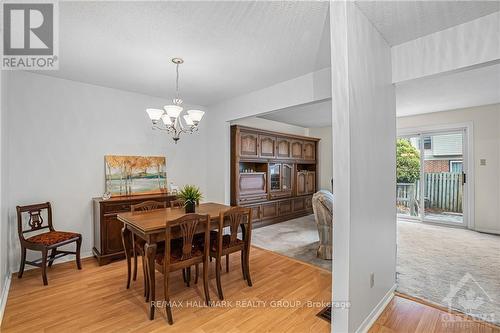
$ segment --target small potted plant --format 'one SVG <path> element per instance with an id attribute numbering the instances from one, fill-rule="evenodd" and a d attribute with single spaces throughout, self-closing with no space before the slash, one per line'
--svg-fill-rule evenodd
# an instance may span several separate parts
<path id="1" fill-rule="evenodd" d="M 187 185 L 182 188 L 178 194 L 179 199 L 184 201 L 185 211 L 187 213 L 194 213 L 195 211 L 195 207 L 196 205 L 202 197 L 202 195 L 198 187 L 197 187 L 193 185 Z"/>

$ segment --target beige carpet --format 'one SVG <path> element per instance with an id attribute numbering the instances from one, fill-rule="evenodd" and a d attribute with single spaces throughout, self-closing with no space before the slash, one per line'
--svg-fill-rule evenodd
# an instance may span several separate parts
<path id="1" fill-rule="evenodd" d="M 467 230 L 402 221 L 398 221 L 398 237 L 397 280 L 399 292 L 427 300 L 437 304 L 457 310 L 496 324 L 500 324 L 500 236 L 485 234 Z"/>
<path id="2" fill-rule="evenodd" d="M 316 257 L 316 252 L 319 242 L 318 232 L 313 214 L 307 216 L 275 224 L 252 230 L 252 245 L 279 253 L 314 265 L 331 271 L 332 267 L 332 261 L 320 259 Z"/>

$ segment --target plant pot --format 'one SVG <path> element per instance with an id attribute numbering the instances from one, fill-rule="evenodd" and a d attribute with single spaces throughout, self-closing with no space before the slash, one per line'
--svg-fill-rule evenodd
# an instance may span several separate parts
<path id="1" fill-rule="evenodd" d="M 195 203 L 193 202 L 187 201 L 185 204 L 185 213 L 195 213 Z"/>

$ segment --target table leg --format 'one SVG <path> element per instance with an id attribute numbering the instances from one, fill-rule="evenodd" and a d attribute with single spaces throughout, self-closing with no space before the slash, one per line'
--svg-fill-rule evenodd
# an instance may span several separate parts
<path id="1" fill-rule="evenodd" d="M 151 244 L 147 243 L 145 245 L 145 253 L 147 260 L 148 264 L 147 264 L 149 287 L 149 298 L 150 304 L 149 315 L 149 319 L 152 320 L 154 319 L 154 314 L 155 308 L 154 310 L 155 296 L 155 259 L 157 246 L 156 243 Z"/>
<path id="2" fill-rule="evenodd" d="M 122 229 L 122 241 L 124 249 L 125 256 L 127 261 L 127 280 L 126 289 L 129 289 L 131 280 L 131 259 L 130 255 L 131 245 L 131 234 L 130 230 L 128 230 L 126 225 L 124 224 L 123 228 Z"/>

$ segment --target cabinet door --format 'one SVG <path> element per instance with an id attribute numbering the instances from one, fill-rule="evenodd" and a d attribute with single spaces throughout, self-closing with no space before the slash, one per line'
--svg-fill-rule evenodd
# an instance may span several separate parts
<path id="1" fill-rule="evenodd" d="M 260 144 L 259 153 L 260 157 L 270 158 L 271 157 L 275 157 L 275 152 L 276 138 L 272 136 L 264 135 L 259 135 L 259 140 Z"/>
<path id="2" fill-rule="evenodd" d="M 315 185 L 316 181 L 315 176 L 315 172 L 308 171 L 306 175 L 306 193 L 314 193 L 315 191 Z"/>
<path id="3" fill-rule="evenodd" d="M 269 164 L 269 174 L 270 184 L 269 188 L 271 192 L 277 191 L 281 191 L 281 164 Z"/>
<path id="4" fill-rule="evenodd" d="M 123 223 L 116 218 L 116 215 L 108 215 L 103 218 L 104 222 L 105 234 L 104 254 L 110 254 L 123 251 L 123 245 L 122 240 L 121 231 L 123 227 Z"/>
<path id="5" fill-rule="evenodd" d="M 292 140 L 291 143 L 291 157 L 297 159 L 303 159 L 303 142 L 299 140 Z"/>
<path id="6" fill-rule="evenodd" d="M 274 218 L 278 216 L 278 207 L 276 202 L 272 202 L 270 203 L 262 204 L 261 207 L 261 220 Z"/>
<path id="7" fill-rule="evenodd" d="M 283 138 L 277 138 L 276 151 L 276 157 L 279 158 L 284 158 L 286 159 L 291 157 L 291 144 L 289 139 Z"/>
<path id="8" fill-rule="evenodd" d="M 292 190 L 292 184 L 293 166 L 290 164 L 282 164 L 282 191 L 283 191 L 287 192 Z"/>
<path id="9" fill-rule="evenodd" d="M 291 200 L 283 200 L 285 201 L 281 201 L 278 203 L 279 211 L 279 216 L 284 216 L 290 214 L 292 211 L 292 205 Z"/>
<path id="10" fill-rule="evenodd" d="M 297 173 L 297 186 L 296 184 L 297 190 L 297 195 L 302 195 L 306 194 L 306 183 L 307 181 L 306 176 L 306 172 L 302 172 L 302 171 Z"/>
<path id="11" fill-rule="evenodd" d="M 292 206 L 293 212 L 298 212 L 303 210 L 306 208 L 305 205 L 305 199 L 302 197 L 294 199 L 293 200 L 293 208 Z"/>
<path id="12" fill-rule="evenodd" d="M 258 145 L 259 137 L 258 139 L 258 134 L 247 132 L 242 131 L 241 133 L 240 131 L 239 149 L 239 153 L 241 157 L 257 157 L 259 156 Z"/>
<path id="13" fill-rule="evenodd" d="M 307 209 L 311 209 L 312 207 L 312 197 L 310 196 L 308 197 L 306 197 L 305 200 L 305 208 Z"/>
<path id="14" fill-rule="evenodd" d="M 315 142 L 311 141 L 305 141 L 303 144 L 303 148 L 304 152 L 303 157 L 305 160 L 315 160 Z"/>
<path id="15" fill-rule="evenodd" d="M 262 172 L 263 173 L 241 173 L 239 177 L 239 192 L 241 196 L 248 195 L 262 194 L 266 193 L 266 174 Z"/>
<path id="16" fill-rule="evenodd" d="M 254 206 L 250 207 L 252 211 L 252 222 L 255 222 L 260 221 L 261 215 L 261 209 L 260 205 L 258 206 Z"/>

